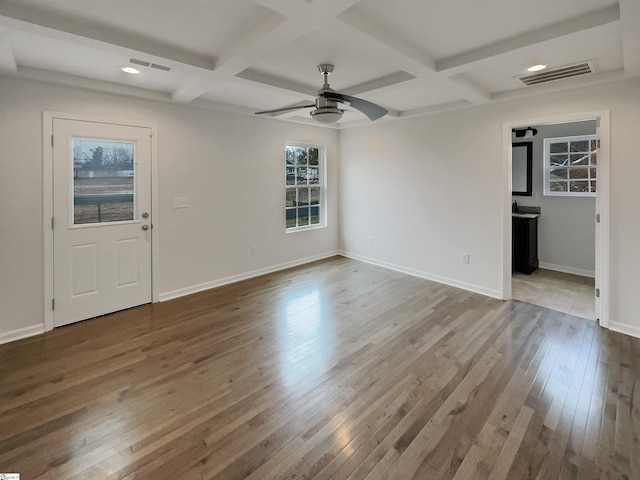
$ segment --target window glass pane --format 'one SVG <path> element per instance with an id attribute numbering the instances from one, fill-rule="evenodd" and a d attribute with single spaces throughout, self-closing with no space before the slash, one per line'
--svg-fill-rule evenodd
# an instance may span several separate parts
<path id="1" fill-rule="evenodd" d="M 286 209 L 286 228 L 289 228 L 296 227 L 297 223 L 296 222 L 296 211 L 295 207 L 290 209 Z"/>
<path id="2" fill-rule="evenodd" d="M 307 152 L 306 148 L 302 147 L 293 147 L 295 151 L 296 164 L 299 165 L 306 165 L 307 163 Z"/>
<path id="3" fill-rule="evenodd" d="M 567 155 L 550 155 L 550 165 L 553 166 L 567 166 L 569 161 L 569 156 Z"/>
<path id="4" fill-rule="evenodd" d="M 319 207 L 311 207 L 310 212 L 311 210 L 310 223 L 311 224 L 319 224 L 320 222 L 320 211 Z"/>
<path id="5" fill-rule="evenodd" d="M 296 177 L 295 171 L 295 167 L 287 167 L 286 170 L 286 185 L 295 185 L 295 175 Z"/>
<path id="6" fill-rule="evenodd" d="M 294 147 L 287 146 L 286 149 L 286 164 L 289 165 L 294 165 L 295 163 L 295 154 Z"/>
<path id="7" fill-rule="evenodd" d="M 112 222 L 133 220 L 135 216 L 134 201 L 134 161 L 135 143 L 129 142 L 81 138 L 74 138 L 72 143 L 73 147 L 73 211 L 74 225 L 96 223 Z"/>
<path id="8" fill-rule="evenodd" d="M 566 192 L 567 190 L 567 183 L 565 182 L 552 181 L 551 183 L 550 181 L 550 191 L 553 192 Z"/>
<path id="9" fill-rule="evenodd" d="M 591 165 L 597 165 L 597 153 L 592 153 L 591 156 Z"/>
<path id="10" fill-rule="evenodd" d="M 308 150 L 309 156 L 309 165 L 316 166 L 320 165 L 319 164 L 319 149 L 317 148 L 311 148 Z"/>
<path id="11" fill-rule="evenodd" d="M 291 207 L 296 206 L 296 189 L 286 189 L 286 207 Z"/>
<path id="12" fill-rule="evenodd" d="M 571 156 L 570 154 L 570 159 L 571 165 L 588 165 L 589 163 L 589 154 L 572 154 Z"/>
<path id="13" fill-rule="evenodd" d="M 320 202 L 320 188 L 311 188 L 310 191 L 310 200 L 311 204 L 319 204 Z"/>
<path id="14" fill-rule="evenodd" d="M 307 168 L 305 167 L 299 167 L 297 168 L 296 183 L 298 185 L 306 185 L 307 183 Z"/>
<path id="15" fill-rule="evenodd" d="M 588 152 L 589 150 L 589 142 L 590 141 L 586 140 L 584 141 L 570 142 L 570 151 L 573 152 Z"/>
<path id="16" fill-rule="evenodd" d="M 557 168 L 555 169 L 550 169 L 549 176 L 551 180 L 567 179 L 568 174 L 567 171 L 569 169 L 563 168 Z"/>
<path id="17" fill-rule="evenodd" d="M 550 153 L 564 153 L 568 152 L 568 143 L 566 142 L 562 142 L 558 143 L 551 143 L 550 146 Z"/>
<path id="18" fill-rule="evenodd" d="M 297 205 L 300 206 L 305 206 L 309 205 L 309 189 L 307 188 L 298 188 L 298 201 Z"/>
<path id="19" fill-rule="evenodd" d="M 590 147 L 591 152 L 595 152 L 597 149 L 597 140 L 591 140 Z"/>
<path id="20" fill-rule="evenodd" d="M 595 168 L 591 168 L 590 171 L 590 178 L 594 179 L 597 178 L 597 169 Z"/>
<path id="21" fill-rule="evenodd" d="M 591 188 L 591 193 L 596 193 L 596 183 L 598 182 L 594 181 L 592 181 L 590 182 Z"/>
<path id="22" fill-rule="evenodd" d="M 573 179 L 586 179 L 588 178 L 589 170 L 585 168 L 572 168 L 574 169 L 570 169 L 570 178 Z"/>
<path id="23" fill-rule="evenodd" d="M 310 208 L 307 207 L 303 208 L 299 208 L 297 209 L 298 217 L 298 226 L 304 226 L 309 224 L 309 209 Z"/>
<path id="24" fill-rule="evenodd" d="M 308 168 L 308 173 L 309 183 L 312 184 L 319 184 L 319 168 L 311 167 L 313 168 Z"/>
<path id="25" fill-rule="evenodd" d="M 570 192 L 589 192 L 589 182 L 587 181 L 571 181 L 570 184 Z"/>

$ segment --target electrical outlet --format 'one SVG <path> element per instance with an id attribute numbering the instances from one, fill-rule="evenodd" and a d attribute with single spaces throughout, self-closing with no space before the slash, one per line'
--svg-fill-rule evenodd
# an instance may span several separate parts
<path id="1" fill-rule="evenodd" d="M 470 255 L 467 253 L 462 253 L 461 258 L 462 264 L 469 264 L 470 262 Z"/>
<path id="2" fill-rule="evenodd" d="M 255 245 L 251 245 L 250 250 L 251 255 L 256 255 L 257 253 L 257 246 Z"/>
<path id="3" fill-rule="evenodd" d="M 174 197 L 173 201 L 174 207 L 174 209 L 183 208 L 188 208 L 189 206 L 189 197 Z"/>

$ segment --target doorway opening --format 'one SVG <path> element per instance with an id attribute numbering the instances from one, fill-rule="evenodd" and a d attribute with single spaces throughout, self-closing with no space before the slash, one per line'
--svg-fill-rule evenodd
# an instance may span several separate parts
<path id="1" fill-rule="evenodd" d="M 508 189 L 504 206 L 504 262 L 503 283 L 504 299 L 515 299 L 597 321 L 604 326 L 608 326 L 608 271 L 609 259 L 608 236 L 609 188 L 609 111 L 587 113 L 505 122 L 503 132 L 503 152 Z M 528 170 L 530 177 L 525 179 L 513 179 L 512 175 L 527 175 L 527 168 L 520 164 L 522 155 L 511 145 L 528 145 L 530 161 Z M 528 188 L 518 187 L 528 184 Z"/>

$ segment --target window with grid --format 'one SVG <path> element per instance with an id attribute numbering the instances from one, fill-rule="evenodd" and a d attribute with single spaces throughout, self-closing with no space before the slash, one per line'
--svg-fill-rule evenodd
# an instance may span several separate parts
<path id="1" fill-rule="evenodd" d="M 319 145 L 294 144 L 290 143 L 286 145 L 285 154 L 286 182 L 285 204 L 286 214 L 286 231 L 294 231 L 325 226 L 324 211 L 324 147 Z"/>
<path id="2" fill-rule="evenodd" d="M 593 135 L 553 138 L 544 139 L 544 153 L 545 157 L 544 170 L 544 194 L 550 196 L 595 196 L 597 183 L 597 137 Z"/>

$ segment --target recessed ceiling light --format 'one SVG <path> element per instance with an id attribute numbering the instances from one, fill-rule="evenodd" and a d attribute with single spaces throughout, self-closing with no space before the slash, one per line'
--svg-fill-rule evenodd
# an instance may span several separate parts
<path id="1" fill-rule="evenodd" d="M 529 72 L 533 72 L 540 71 L 546 68 L 546 65 L 539 64 L 530 67 L 527 69 Z"/>
<path id="2" fill-rule="evenodd" d="M 129 74 L 139 74 L 140 72 L 139 70 L 133 67 L 129 66 L 122 67 L 122 71 Z"/>

